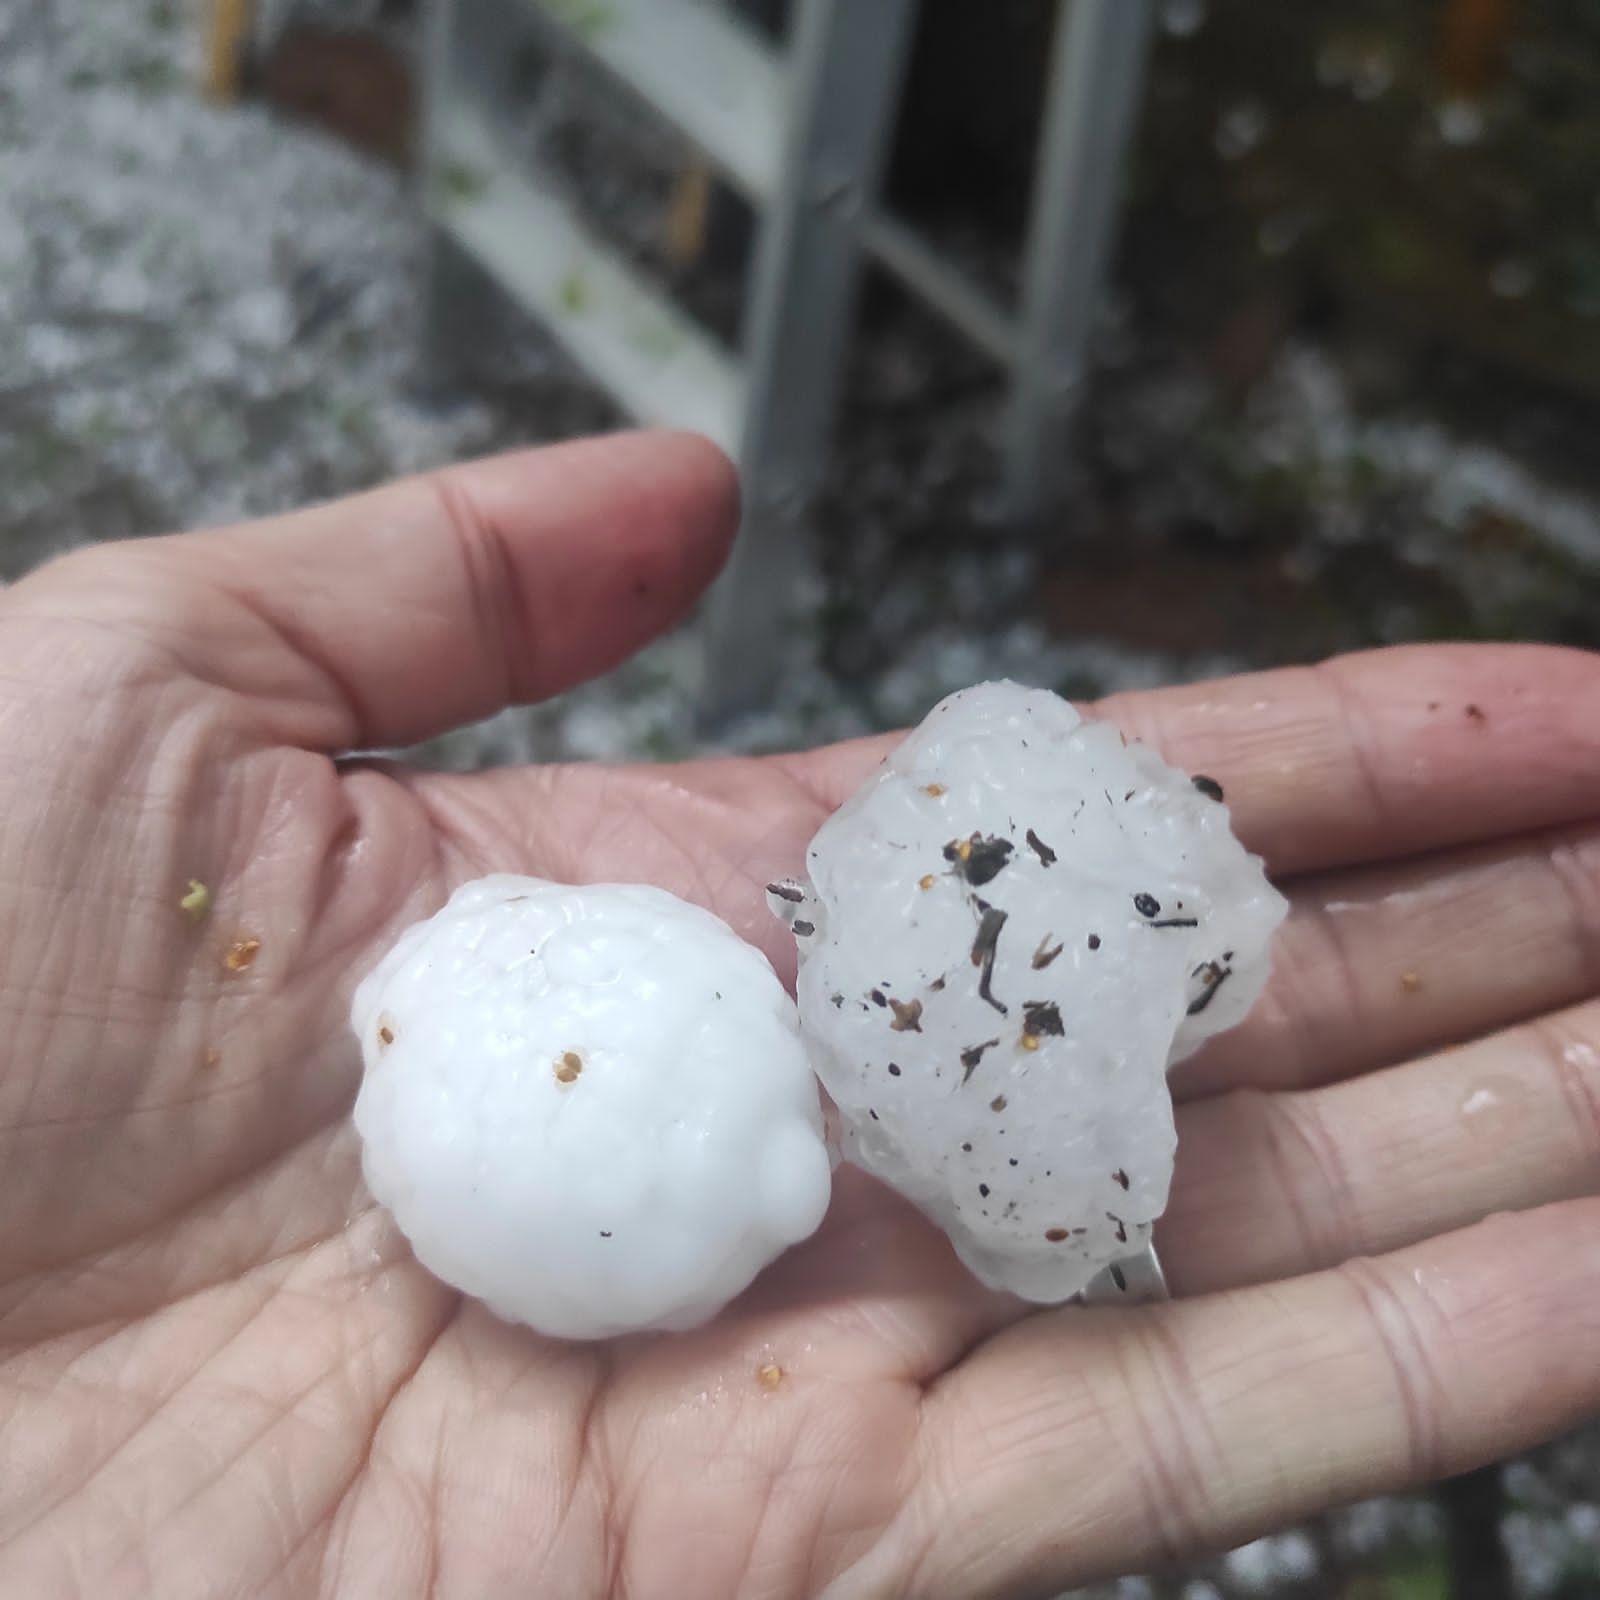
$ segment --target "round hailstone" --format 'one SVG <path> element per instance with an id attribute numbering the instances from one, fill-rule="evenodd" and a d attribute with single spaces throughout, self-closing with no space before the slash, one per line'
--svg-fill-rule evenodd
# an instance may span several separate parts
<path id="1" fill-rule="evenodd" d="M 817 1089 L 800 1042 L 793 1004 L 764 958 L 715 917 L 660 890 L 637 886 L 570 887 L 504 874 L 464 885 L 436 916 L 409 929 L 357 991 L 352 1013 L 366 1068 L 355 1110 L 367 1182 L 430 1271 L 508 1318 L 562 1338 L 596 1338 L 644 1328 L 682 1329 L 710 1317 L 784 1249 L 814 1232 L 827 1206 L 831 1177 Z"/>
<path id="2" fill-rule="evenodd" d="M 799 1009 L 814 1065 L 841 1113 L 845 1154 L 918 1204 L 947 1231 L 964 1262 L 986 1283 L 1041 1302 L 1067 1299 L 1108 1264 L 1142 1248 L 1167 1201 L 1176 1140 L 1166 1073 L 1171 1063 L 1246 1016 L 1269 975 L 1268 945 L 1287 905 L 1232 835 L 1220 788 L 1208 778 L 1190 779 L 1051 693 L 992 682 L 950 695 L 815 837 L 808 856 L 811 885 L 774 885 L 769 900 L 795 931 L 800 954 Z"/>

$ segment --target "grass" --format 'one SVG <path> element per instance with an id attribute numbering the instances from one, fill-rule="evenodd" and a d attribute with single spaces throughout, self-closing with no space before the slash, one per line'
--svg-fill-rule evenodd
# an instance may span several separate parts
<path id="1" fill-rule="evenodd" d="M 481 196 L 489 185 L 489 174 L 484 170 L 456 160 L 443 160 L 435 167 L 433 177 L 435 190 L 443 200 L 456 204 L 467 204 Z"/>
<path id="2" fill-rule="evenodd" d="M 613 7 L 604 0 L 541 0 L 544 9 L 557 21 L 585 42 L 592 43 L 601 37 L 615 25 L 618 19 Z"/>
<path id="3" fill-rule="evenodd" d="M 1447 1560 L 1442 1551 L 1419 1552 L 1407 1551 L 1396 1556 L 1384 1570 L 1364 1574 L 1353 1581 L 1344 1591 L 1339 1600 L 1451 1600 L 1452 1586 Z"/>
<path id="4" fill-rule="evenodd" d="M 574 315 L 582 314 L 590 305 L 590 293 L 588 284 L 582 273 L 576 269 L 571 271 L 563 278 L 558 291 L 560 303 L 564 310 Z"/>

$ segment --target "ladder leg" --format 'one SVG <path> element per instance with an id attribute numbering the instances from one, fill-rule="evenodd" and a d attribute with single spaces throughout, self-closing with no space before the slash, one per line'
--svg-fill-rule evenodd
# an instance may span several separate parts
<path id="1" fill-rule="evenodd" d="M 437 222 L 429 221 L 425 238 L 422 285 L 422 324 L 417 353 L 417 379 L 425 390 L 441 393 L 457 389 L 485 372 L 484 352 L 496 353 L 505 341 L 513 315 L 499 282 Z"/>
<path id="2" fill-rule="evenodd" d="M 1049 93 L 1026 248 L 1021 334 L 1005 437 L 1007 510 L 1022 519 L 1044 511 L 1061 486 L 1065 441 L 1086 380 L 1095 317 L 1119 209 L 1126 158 L 1134 133 L 1152 27 L 1152 0 L 1062 0 L 1055 31 Z"/>
<path id="3" fill-rule="evenodd" d="M 474 375 L 477 352 L 491 347 L 504 332 L 506 311 L 503 294 L 496 280 L 437 220 L 440 187 L 461 180 L 442 131 L 459 102 L 490 87 L 473 68 L 469 47 L 483 51 L 484 8 L 467 0 L 425 0 L 420 68 L 420 130 L 415 180 L 419 205 L 429 219 L 424 247 L 419 379 L 427 386 L 450 388 Z M 466 13 L 471 11 L 474 28 L 468 29 Z"/>
<path id="4" fill-rule="evenodd" d="M 792 99 L 782 182 L 763 219 L 745 332 L 747 387 L 740 461 L 744 492 L 744 527 L 731 564 L 713 597 L 707 624 L 703 712 L 712 718 L 759 702 L 773 687 L 780 665 L 775 643 L 809 563 L 804 515 L 820 483 L 852 331 L 859 275 L 861 222 L 877 197 L 909 49 L 918 0 L 802 0 L 790 49 Z"/>
<path id="5" fill-rule="evenodd" d="M 429 186 L 438 181 L 441 152 L 438 132 L 446 99 L 454 90 L 458 0 L 424 0 L 422 48 L 420 54 L 420 111 L 416 169 L 417 200 L 426 214 L 430 207 Z M 428 222 L 423 271 L 423 299 L 420 347 L 421 378 L 427 383 L 446 383 L 459 374 L 461 349 L 456 315 L 463 275 L 459 254 L 438 223 Z"/>
<path id="6" fill-rule="evenodd" d="M 428 220 L 423 257 L 421 334 L 418 353 L 418 377 L 425 387 L 448 390 L 470 380 L 482 370 L 481 352 L 496 349 L 505 334 L 510 313 L 504 291 L 494 275 L 439 222 L 440 189 L 475 176 L 460 170 L 441 131 L 463 101 L 492 93 L 498 86 L 481 67 L 486 48 L 493 59 L 495 37 L 484 37 L 503 22 L 495 9 L 472 0 L 426 0 L 421 53 L 420 131 L 415 181 L 418 203 Z"/>

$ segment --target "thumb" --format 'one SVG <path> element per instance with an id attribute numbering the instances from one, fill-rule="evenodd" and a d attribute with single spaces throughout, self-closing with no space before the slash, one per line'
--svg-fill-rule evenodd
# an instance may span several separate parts
<path id="1" fill-rule="evenodd" d="M 267 709 L 275 737 L 329 750 L 408 743 L 514 704 L 541 698 L 605 671 L 684 617 L 725 561 L 739 518 L 734 469 L 714 446 L 696 436 L 641 432 L 522 452 L 418 477 L 353 498 L 238 528 L 102 547 L 56 564 L 10 592 L 17 606 L 114 621 L 157 638 L 193 675 L 250 697 Z"/>

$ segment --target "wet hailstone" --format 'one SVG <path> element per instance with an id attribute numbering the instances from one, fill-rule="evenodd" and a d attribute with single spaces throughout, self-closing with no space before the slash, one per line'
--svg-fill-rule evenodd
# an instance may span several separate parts
<path id="1" fill-rule="evenodd" d="M 1488 123 L 1482 105 L 1475 101 L 1457 98 L 1446 101 L 1438 108 L 1437 121 L 1440 134 L 1446 143 L 1455 146 L 1467 146 L 1475 144 L 1483 138 Z"/>
<path id="2" fill-rule="evenodd" d="M 1321 1562 L 1315 1543 L 1301 1530 L 1292 1530 L 1280 1535 L 1270 1535 L 1234 1549 L 1222 1561 L 1223 1570 L 1233 1586 L 1244 1593 L 1268 1595 L 1283 1588 L 1285 1584 L 1306 1584 L 1319 1573 Z"/>
<path id="3" fill-rule="evenodd" d="M 1241 159 L 1255 149 L 1266 135 L 1270 119 L 1266 108 L 1259 102 L 1252 100 L 1241 100 L 1227 109 L 1219 121 L 1215 137 L 1217 153 L 1225 160 L 1231 161 Z"/>
<path id="4" fill-rule="evenodd" d="M 1490 275 L 1490 288 L 1499 297 L 1512 300 L 1525 298 L 1533 290 L 1536 280 L 1536 274 L 1532 264 L 1522 258 L 1508 257 L 1495 264 Z"/>
<path id="5" fill-rule="evenodd" d="M 1263 220 L 1258 229 L 1257 238 L 1259 248 L 1265 256 L 1275 259 L 1287 255 L 1302 239 L 1314 223 L 1314 218 L 1303 209 L 1281 211 Z"/>
<path id="6" fill-rule="evenodd" d="M 1161 13 L 1161 26 L 1166 33 L 1174 37 L 1188 38 L 1199 32 L 1207 17 L 1207 0 L 1165 0 Z"/>
<path id="7" fill-rule="evenodd" d="M 1048 692 L 994 682 L 950 695 L 818 834 L 808 854 L 809 883 L 773 884 L 768 902 L 797 935 L 800 1020 L 812 1062 L 839 1111 L 844 1154 L 907 1196 L 945 1229 L 965 1263 L 986 1283 L 1044 1302 L 1076 1294 L 1105 1264 L 1138 1252 L 1166 1204 L 1176 1140 L 1166 1074 L 1170 1064 L 1245 1017 L 1268 976 L 1268 945 L 1286 905 L 1232 834 L 1221 786 L 1204 775 L 1191 779 Z"/>
<path id="8" fill-rule="evenodd" d="M 1378 99 L 1393 86 L 1395 75 L 1394 63 L 1387 52 L 1374 49 L 1363 52 L 1355 64 L 1350 80 L 1351 90 L 1357 100 L 1367 102 Z"/>

